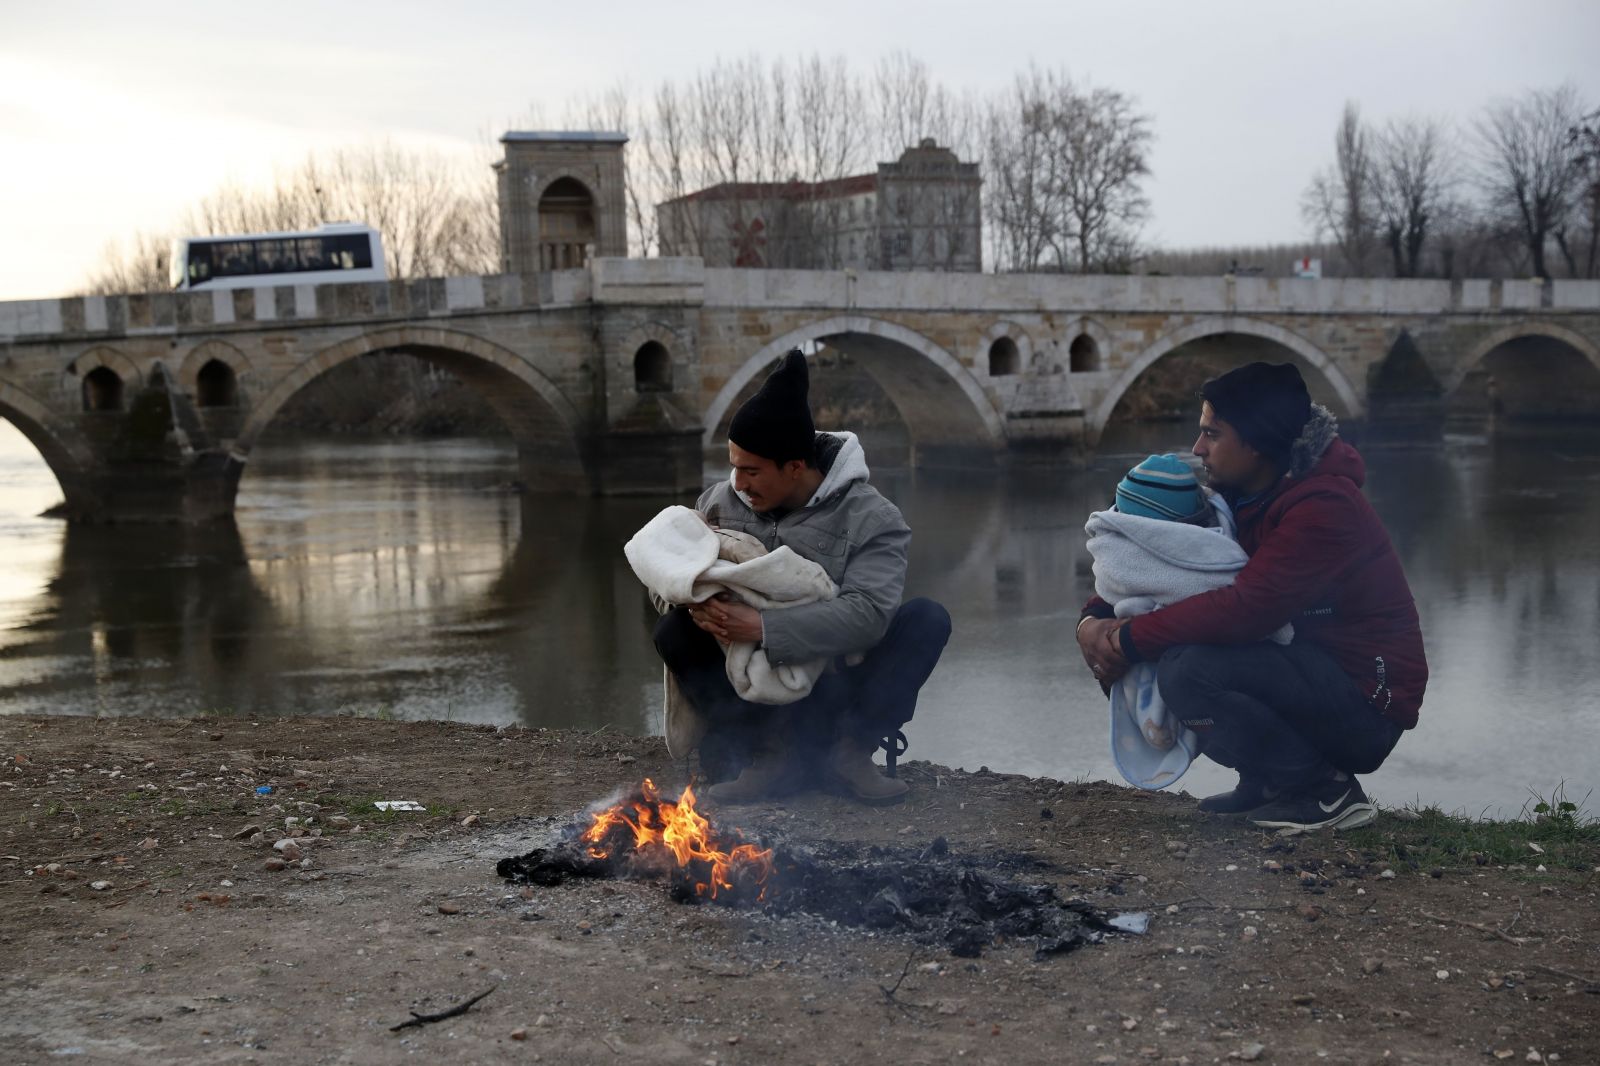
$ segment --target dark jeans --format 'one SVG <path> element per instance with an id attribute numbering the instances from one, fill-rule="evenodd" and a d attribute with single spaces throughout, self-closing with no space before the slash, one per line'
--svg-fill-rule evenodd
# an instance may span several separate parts
<path id="1" fill-rule="evenodd" d="M 1158 687 L 1168 710 L 1195 730 L 1203 755 L 1279 789 L 1294 789 L 1326 778 L 1335 770 L 1351 774 L 1372 772 L 1384 761 L 1399 739 L 1401 727 L 1375 710 L 1356 685 L 1326 651 L 1306 641 L 1285 645 L 1263 642 L 1246 645 L 1190 645 L 1174 647 L 1161 656 L 1157 669 Z"/>
<path id="2" fill-rule="evenodd" d="M 784 706 L 758 704 L 739 699 L 726 675 L 724 653 L 714 638 L 693 623 L 686 608 L 676 607 L 661 616 L 654 629 L 654 641 L 659 654 L 697 710 L 711 723 L 701 747 L 701 765 L 713 780 L 736 774 L 756 749 L 764 732 L 780 719 L 790 724 L 792 741 L 817 757 L 838 737 L 847 735 L 868 739 L 892 738 L 913 716 L 918 693 L 936 665 L 951 633 L 950 615 L 932 599 L 916 598 L 901 604 L 882 639 L 856 666 L 845 666 L 842 659 L 820 677 L 807 697 Z"/>

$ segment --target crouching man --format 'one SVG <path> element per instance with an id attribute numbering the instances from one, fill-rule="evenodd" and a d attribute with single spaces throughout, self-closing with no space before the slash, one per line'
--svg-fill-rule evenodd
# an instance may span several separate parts
<path id="1" fill-rule="evenodd" d="M 788 353 L 758 392 L 735 412 L 727 437 L 732 476 L 703 492 L 696 508 L 713 526 L 751 534 L 770 550 L 783 546 L 823 567 L 838 589 L 834 599 L 764 611 L 727 598 L 668 609 L 655 626 L 654 643 L 669 672 L 666 737 L 675 757 L 698 747 L 703 771 L 715 782 L 707 794 L 721 804 L 750 802 L 821 784 L 872 805 L 900 802 L 909 789 L 891 774 L 919 694 L 948 640 L 952 624 L 943 606 L 923 598 L 901 603 L 911 534 L 899 510 L 868 484 L 869 473 L 861 445 L 853 433 L 816 433 L 809 408 L 806 358 L 798 350 Z M 780 707 L 740 700 L 727 676 L 723 645 L 756 642 L 774 666 L 828 660 L 828 666 L 805 698 Z M 879 747 L 886 748 L 889 774 L 881 773 L 872 757 Z"/>
<path id="2" fill-rule="evenodd" d="M 1377 770 L 1405 731 L 1416 726 L 1428 675 L 1418 615 L 1398 556 L 1380 520 L 1361 491 L 1366 469 L 1359 452 L 1339 437 L 1332 413 L 1311 402 L 1303 380 L 1293 364 L 1252 363 L 1205 383 L 1196 454 L 1204 465 L 1210 487 L 1230 503 L 1248 561 L 1231 586 L 1208 591 L 1131 619 L 1113 619 L 1111 606 L 1097 597 L 1089 602 L 1078 624 L 1078 643 L 1086 662 L 1104 687 L 1138 661 L 1157 663 L 1157 687 L 1170 712 L 1196 732 L 1201 753 L 1240 773 L 1236 789 L 1201 801 L 1201 811 L 1245 815 L 1259 827 L 1307 830 L 1356 827 L 1376 814 L 1355 775 Z M 1285 646 L 1262 639 L 1292 622 L 1294 640 Z"/>

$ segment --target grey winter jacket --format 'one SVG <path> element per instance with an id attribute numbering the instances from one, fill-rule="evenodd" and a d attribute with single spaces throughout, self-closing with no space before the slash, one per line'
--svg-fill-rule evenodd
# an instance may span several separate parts
<path id="1" fill-rule="evenodd" d="M 757 537 L 770 551 L 782 545 L 822 566 L 840 590 L 834 600 L 762 612 L 765 652 L 770 663 L 785 664 L 863 652 L 878 644 L 902 600 L 911 532 L 898 509 L 868 484 L 869 473 L 859 440 L 851 433 L 817 433 L 817 463 L 825 478 L 810 503 L 777 519 L 753 510 L 732 487 L 731 478 L 708 488 L 697 501 L 697 510 L 722 528 L 742 531 Z"/>

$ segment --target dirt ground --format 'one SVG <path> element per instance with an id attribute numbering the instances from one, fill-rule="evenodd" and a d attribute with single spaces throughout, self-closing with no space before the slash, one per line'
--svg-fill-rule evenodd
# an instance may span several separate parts
<path id="1" fill-rule="evenodd" d="M 525 890 L 495 877 L 494 860 L 541 843 L 589 802 L 647 776 L 674 788 L 686 778 L 656 738 L 355 720 L 0 718 L 0 1055 L 5 1061 L 386 1063 L 423 1055 L 433 1062 L 891 1063 L 999 1062 L 1138 1063 L 1600 1062 L 1600 911 L 1595 868 L 1538 870 L 1521 864 L 1412 869 L 1332 834 L 1288 839 L 1196 814 L 1188 797 L 909 764 L 903 771 L 914 789 L 904 806 L 873 811 L 821 793 L 712 815 L 772 839 L 915 845 L 944 836 L 955 854 L 1027 853 L 1041 862 L 1033 878 L 1108 910 L 1150 912 L 1151 928 L 1039 962 L 1026 943 L 996 945 L 976 959 L 807 918 L 673 903 L 657 882 L 584 882 Z M 436 1013 L 488 989 L 494 991 L 461 1016 L 395 1031 L 413 1012 Z M 428 812 L 378 814 L 376 799 L 416 799 Z M 272 845 L 297 828 L 306 869 Z"/>

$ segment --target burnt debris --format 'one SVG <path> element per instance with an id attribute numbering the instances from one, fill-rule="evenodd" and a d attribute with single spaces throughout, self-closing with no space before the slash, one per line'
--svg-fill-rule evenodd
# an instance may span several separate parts
<path id="1" fill-rule="evenodd" d="M 709 902 L 757 909 L 776 918 L 803 913 L 851 927 L 907 936 L 922 944 L 942 945 L 957 957 L 977 957 L 987 947 L 1011 941 L 1032 942 L 1040 959 L 1100 941 L 1107 932 L 1125 931 L 1111 916 L 1083 901 L 1062 899 L 1052 885 L 1004 880 L 978 867 L 994 863 L 952 856 L 943 837 L 922 849 L 881 848 L 857 849 L 834 842 L 809 848 L 779 844 L 772 848 L 769 871 L 759 878 L 736 867 L 727 885 L 713 897 L 697 890 L 708 874 L 693 863 L 680 867 L 636 854 L 596 857 L 580 838 L 582 827 L 574 827 L 558 845 L 499 861 L 496 873 L 514 882 L 553 887 L 575 878 L 665 878 L 670 899 L 680 903 Z"/>

